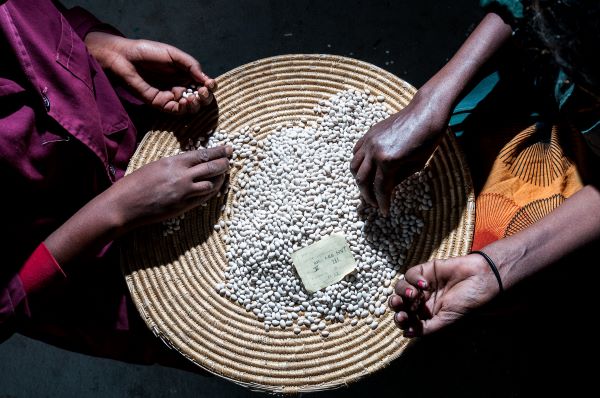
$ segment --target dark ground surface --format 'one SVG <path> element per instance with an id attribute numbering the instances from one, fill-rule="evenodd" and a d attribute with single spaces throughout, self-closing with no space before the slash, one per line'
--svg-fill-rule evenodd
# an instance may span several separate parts
<path id="1" fill-rule="evenodd" d="M 431 0 L 411 1 L 309 1 L 305 0 L 201 1 L 108 1 L 91 0 L 78 3 L 118 28 L 129 37 L 154 39 L 175 45 L 197 57 L 207 73 L 216 76 L 239 65 L 268 56 L 291 53 L 329 53 L 355 57 L 385 68 L 416 86 L 422 85 L 454 52 L 482 15 L 476 0 L 435 1 Z M 347 388 L 313 395 L 320 397 L 359 397 L 382 393 L 398 397 L 419 396 L 537 396 L 540 391 L 526 393 L 523 385 L 534 376 L 534 386 L 542 382 L 549 386 L 555 385 L 562 375 L 557 373 L 531 374 L 547 344 L 561 344 L 553 338 L 526 352 L 521 349 L 527 339 L 536 340 L 534 332 L 521 331 L 517 340 L 510 324 L 496 321 L 491 325 L 477 323 L 477 328 L 460 326 L 444 334 L 419 342 L 406 351 L 403 357 L 387 369 Z M 0 346 L 0 397 L 242 397 L 258 395 L 217 377 L 206 377 L 158 366 L 138 366 L 72 353 L 20 336 L 14 336 Z M 569 363 L 557 362 L 556 367 L 569 366 Z M 76 2 L 64 1 L 69 7 Z M 503 344 L 488 344 L 499 340 Z"/>

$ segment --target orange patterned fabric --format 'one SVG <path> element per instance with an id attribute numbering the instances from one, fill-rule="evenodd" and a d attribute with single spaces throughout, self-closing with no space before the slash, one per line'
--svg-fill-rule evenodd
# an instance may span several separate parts
<path id="1" fill-rule="evenodd" d="M 472 250 L 478 250 L 497 239 L 514 234 L 539 220 L 561 204 L 564 200 L 582 188 L 582 180 L 575 163 L 575 155 L 580 147 L 580 138 L 569 131 L 561 131 L 557 125 L 547 129 L 534 125 L 523 130 L 502 147 L 495 160 L 476 200 L 476 221 Z"/>

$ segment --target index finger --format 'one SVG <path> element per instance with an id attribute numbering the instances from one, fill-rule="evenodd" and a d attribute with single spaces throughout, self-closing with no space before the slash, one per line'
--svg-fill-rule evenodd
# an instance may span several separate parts
<path id="1" fill-rule="evenodd" d="M 181 155 L 188 164 L 189 166 L 193 166 L 202 163 L 221 158 L 229 157 L 232 155 L 233 149 L 230 145 L 226 145 L 219 146 L 210 148 L 202 148 L 192 151 L 187 152 Z"/>
<path id="2" fill-rule="evenodd" d="M 362 136 L 362 137 L 358 139 L 353 148 L 353 153 L 356 154 L 357 152 L 362 146 L 365 140 L 366 134 Z"/>
<path id="3" fill-rule="evenodd" d="M 458 268 L 461 261 L 461 257 L 456 258 L 442 259 L 434 259 L 422 264 L 417 265 L 407 270 L 405 274 L 406 281 L 424 291 L 429 291 L 437 289 L 440 284 L 446 282 Z"/>
<path id="4" fill-rule="evenodd" d="M 373 177 L 371 159 L 368 155 L 366 155 L 362 162 L 356 174 L 355 179 L 361 194 L 361 195 L 368 204 L 372 206 L 378 206 L 373 193 L 372 190 Z"/>
<path id="5" fill-rule="evenodd" d="M 417 287 L 422 290 L 426 290 L 431 287 L 435 288 L 437 285 L 437 277 L 438 265 L 441 260 L 432 260 L 425 263 L 416 265 L 408 269 L 405 274 L 405 280 L 410 284 Z"/>
<path id="6" fill-rule="evenodd" d="M 229 170 L 229 159 L 222 157 L 221 158 L 198 164 L 189 169 L 191 175 L 194 181 L 204 180 L 227 173 Z"/>
<path id="7" fill-rule="evenodd" d="M 385 176 L 385 174 L 381 167 L 378 167 L 375 174 L 373 186 L 374 190 L 374 195 L 380 210 L 386 218 L 389 214 L 390 207 L 391 201 L 391 197 L 393 189 L 393 182 L 389 181 L 389 176 Z"/>

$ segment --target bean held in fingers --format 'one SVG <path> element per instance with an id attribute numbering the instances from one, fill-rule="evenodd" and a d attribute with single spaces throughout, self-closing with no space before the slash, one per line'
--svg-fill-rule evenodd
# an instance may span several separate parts
<path id="1" fill-rule="evenodd" d="M 104 68 L 109 70 L 124 81 L 141 100 L 152 106 L 165 112 L 176 114 L 194 113 L 212 101 L 212 93 L 216 88 L 216 82 L 202 71 L 200 63 L 192 56 L 168 44 L 147 40 L 133 40 L 102 32 L 92 32 L 85 37 L 86 44 L 92 54 Z M 190 83 L 194 85 L 193 95 L 189 96 L 191 87 Z"/>

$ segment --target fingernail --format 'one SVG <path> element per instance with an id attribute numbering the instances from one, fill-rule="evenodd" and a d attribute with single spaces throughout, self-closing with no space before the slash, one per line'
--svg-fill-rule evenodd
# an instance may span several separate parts
<path id="1" fill-rule="evenodd" d="M 413 291 L 411 288 L 406 288 L 405 293 L 406 296 L 410 298 L 412 297 Z"/>
<path id="2" fill-rule="evenodd" d="M 422 289 L 425 289 L 427 285 L 426 281 L 424 280 L 419 280 L 417 283 L 418 287 Z"/>

